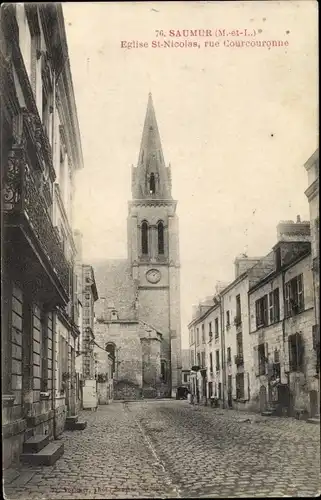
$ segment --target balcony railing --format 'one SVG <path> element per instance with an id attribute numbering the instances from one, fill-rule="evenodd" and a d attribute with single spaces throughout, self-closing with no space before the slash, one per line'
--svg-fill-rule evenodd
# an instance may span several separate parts
<path id="1" fill-rule="evenodd" d="M 31 230 L 47 259 L 51 268 L 51 271 L 59 281 L 64 290 L 65 294 L 69 296 L 69 276 L 70 268 L 65 256 L 59 236 L 57 228 L 54 227 L 47 209 L 47 202 L 50 201 L 50 184 L 45 185 L 46 181 L 40 176 L 37 180 L 37 175 L 31 171 L 25 157 L 25 144 L 21 144 L 14 147 L 9 154 L 4 184 L 4 212 L 6 216 L 6 222 L 8 226 L 27 225 L 29 230 Z"/>
<path id="2" fill-rule="evenodd" d="M 244 354 L 240 353 L 236 355 L 235 356 L 235 362 L 236 366 L 240 366 L 244 364 L 244 360 L 243 355 Z"/>

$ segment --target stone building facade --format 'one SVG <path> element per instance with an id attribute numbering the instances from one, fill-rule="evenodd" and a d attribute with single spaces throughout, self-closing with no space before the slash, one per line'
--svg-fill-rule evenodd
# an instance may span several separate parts
<path id="1" fill-rule="evenodd" d="M 3 249 L 3 277 L 4 313 L 2 319 L 2 401 L 4 468 L 18 460 L 25 440 L 35 434 L 47 435 L 52 439 L 63 431 L 67 413 L 73 414 L 77 406 L 74 385 L 75 348 L 79 332 L 79 321 L 75 288 L 75 247 L 72 229 L 72 206 L 74 177 L 77 170 L 83 167 L 80 137 L 61 4 L 6 4 L 2 10 L 1 23 L 2 38 L 0 51 L 1 65 L 2 134 L 1 157 Z"/>
<path id="2" fill-rule="evenodd" d="M 309 203 L 311 232 L 311 251 L 314 291 L 315 323 L 313 329 L 313 343 L 317 359 L 318 381 L 318 397 L 317 402 L 318 412 L 320 415 L 320 329 L 320 288 L 319 290 L 320 273 L 319 260 L 320 262 L 319 249 L 319 243 L 320 239 L 319 228 L 319 148 L 314 153 L 308 160 L 305 165 L 306 170 L 308 174 L 308 182 L 309 186 L 305 192 Z"/>
<path id="3" fill-rule="evenodd" d="M 214 302 L 212 298 L 208 297 L 196 307 L 194 307 L 193 318 L 188 327 L 189 331 L 190 353 L 191 371 L 190 376 L 191 392 L 196 402 L 207 402 L 207 381 L 212 379 L 213 372 L 207 373 L 208 359 L 208 354 L 209 350 L 207 343 L 211 341 L 211 325 L 214 325 L 213 318 Z"/>
<path id="4" fill-rule="evenodd" d="M 315 312 L 314 305 L 313 275 L 311 265 L 310 225 L 298 218 L 297 222 L 281 222 L 277 228 L 277 243 L 269 254 L 258 258 L 238 257 L 235 262 L 235 280 L 206 301 L 202 302 L 189 325 L 192 375 L 192 392 L 199 395 L 200 402 L 213 398 L 220 407 L 282 414 L 291 416 L 300 415 L 313 416 L 317 410 L 318 393 L 317 356 L 313 338 Z"/>
<path id="5" fill-rule="evenodd" d="M 97 329 L 103 328 L 105 332 L 105 345 L 110 341 L 115 342 L 115 350 L 118 354 L 118 363 L 122 368 L 114 381 L 115 399 L 126 393 L 136 397 L 143 392 L 145 397 L 170 396 L 181 383 L 180 285 L 180 271 L 178 229 L 178 221 L 176 213 L 177 202 L 171 196 L 171 168 L 165 166 L 160 138 L 151 95 L 149 95 L 137 168 L 132 167 L 132 199 L 129 203 L 127 224 L 128 230 L 128 260 L 111 260 L 99 263 L 95 267 L 95 272 L 99 294 L 102 299 L 97 305 Z M 131 355 L 126 344 L 132 347 Z"/>

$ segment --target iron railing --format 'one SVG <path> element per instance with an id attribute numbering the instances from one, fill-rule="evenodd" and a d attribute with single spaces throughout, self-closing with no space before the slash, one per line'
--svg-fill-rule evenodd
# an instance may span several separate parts
<path id="1" fill-rule="evenodd" d="M 20 144 L 11 148 L 8 159 L 4 182 L 4 212 L 6 217 L 15 216 L 22 216 L 21 222 L 28 224 L 48 260 L 51 265 L 52 271 L 61 284 L 66 294 L 69 295 L 70 267 L 64 253 L 58 230 L 53 224 L 47 207 L 47 203 L 50 199 L 50 184 L 45 181 L 42 176 L 37 177 L 31 170 L 25 158 L 25 144 Z M 10 225 L 10 218 L 7 218 L 8 224 Z"/>

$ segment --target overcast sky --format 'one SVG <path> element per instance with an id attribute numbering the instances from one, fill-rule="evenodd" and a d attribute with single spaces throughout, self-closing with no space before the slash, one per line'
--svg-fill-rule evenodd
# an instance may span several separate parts
<path id="1" fill-rule="evenodd" d="M 131 196 L 131 165 L 137 163 L 148 92 L 152 92 L 166 163 L 172 166 L 173 197 L 178 200 L 178 213 L 180 224 L 182 338 L 183 347 L 187 347 L 187 325 L 191 318 L 192 306 L 203 297 L 214 293 L 216 280 L 228 281 L 234 278 L 234 259 L 240 253 L 257 256 L 267 254 L 276 240 L 276 225 L 279 220 L 294 220 L 297 214 L 308 220 L 309 210 L 304 192 L 307 187 L 307 175 L 303 165 L 317 147 L 317 2 L 269 2 L 207 2 L 76 3 L 63 5 L 75 93 L 82 140 L 85 168 L 77 174 L 75 209 L 75 224 L 83 233 L 84 258 L 88 263 L 105 258 L 127 258 L 127 202 Z M 289 46 L 281 48 L 170 48 L 122 50 L 120 41 L 156 41 L 155 30 L 163 30 L 169 40 L 183 40 L 168 37 L 168 29 L 202 29 L 255 29 L 257 40 L 289 40 Z M 203 43 L 204 39 L 193 37 Z"/>

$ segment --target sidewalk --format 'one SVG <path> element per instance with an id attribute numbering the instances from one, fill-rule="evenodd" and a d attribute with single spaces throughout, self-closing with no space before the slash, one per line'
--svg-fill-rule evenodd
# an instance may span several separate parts
<path id="1" fill-rule="evenodd" d="M 229 408 L 224 409 L 220 408 L 213 408 L 210 406 L 205 406 L 202 404 L 198 404 L 190 405 L 186 400 L 185 404 L 191 407 L 196 407 L 200 410 L 205 412 L 206 414 L 225 417 L 231 420 L 241 423 L 254 423 L 258 424 L 263 423 L 267 425 L 282 427 L 291 427 L 295 426 L 308 428 L 313 427 L 315 432 L 320 432 L 319 426 L 316 430 L 316 426 L 312 426 L 303 420 L 298 420 L 293 417 L 268 416 L 264 416 L 259 413 L 254 413 L 247 411 L 238 410 Z"/>

